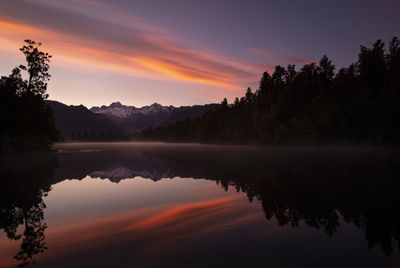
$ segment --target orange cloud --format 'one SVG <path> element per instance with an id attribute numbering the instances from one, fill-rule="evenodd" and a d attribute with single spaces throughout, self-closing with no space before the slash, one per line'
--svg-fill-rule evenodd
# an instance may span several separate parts
<path id="1" fill-rule="evenodd" d="M 24 59 L 18 50 L 25 38 L 43 42 L 43 50 L 53 55 L 51 73 L 53 77 L 49 85 L 50 98 L 71 104 L 99 105 L 109 98 L 139 102 L 145 105 L 148 100 L 177 105 L 219 101 L 226 97 L 230 101 L 244 93 L 246 88 L 253 82 L 258 80 L 263 71 L 272 69 L 271 66 L 250 62 L 233 57 L 228 57 L 221 52 L 213 51 L 203 51 L 186 47 L 179 43 L 174 33 L 158 25 L 154 25 L 147 20 L 128 13 L 114 5 L 94 0 L 78 0 L 59 2 L 18 0 L 20 1 L 6 1 L 0 10 L 0 52 L 6 52 L 8 57 L 18 63 Z M 6 66 L 4 61 L 1 66 L 3 73 L 11 70 L 15 63 Z M 161 82 L 165 85 L 164 92 L 157 96 Z M 94 97 L 92 86 L 102 93 Z M 116 81 L 116 75 L 128 76 Z M 150 89 L 142 92 L 143 88 Z M 70 75 L 76 74 L 76 78 Z"/>
<path id="2" fill-rule="evenodd" d="M 159 80 L 169 80 L 212 85 L 228 89 L 237 90 L 243 88 L 237 85 L 240 79 L 254 77 L 253 69 L 249 68 L 250 64 L 246 66 L 242 63 L 238 64 L 232 59 L 223 61 L 217 56 L 200 53 L 181 47 L 169 41 L 165 36 L 161 35 L 140 32 L 140 36 L 135 36 L 125 44 L 104 40 L 96 40 L 96 37 L 78 35 L 71 32 L 57 31 L 53 29 L 38 27 L 3 19 L 0 22 L 0 39 L 1 49 L 13 51 L 20 47 L 23 39 L 29 38 L 44 41 L 47 51 L 54 55 L 53 61 L 55 65 L 73 68 L 80 66 L 87 69 L 96 70 L 102 69 L 128 75 L 137 76 Z"/>
<path id="3" fill-rule="evenodd" d="M 3 42 L 8 41 L 8 44 L 15 44 L 16 39 L 21 43 L 23 40 L 20 39 L 22 33 L 23 34 L 29 33 L 29 35 L 42 36 L 46 35 L 46 31 L 43 30 L 36 27 L 31 26 L 0 19 L 0 40 L 3 40 Z M 15 47 L 9 46 L 2 46 L 1 49 L 15 50 Z"/>
<path id="4" fill-rule="evenodd" d="M 217 74 L 213 74 L 206 71 L 202 71 L 194 68 L 169 61 L 159 59 L 149 58 L 142 58 L 131 58 L 132 61 L 137 63 L 152 70 L 157 71 L 168 76 L 172 77 L 186 81 L 193 82 L 209 84 L 227 88 L 230 89 L 242 89 L 233 83 L 229 79 L 222 77 L 218 77 Z"/>

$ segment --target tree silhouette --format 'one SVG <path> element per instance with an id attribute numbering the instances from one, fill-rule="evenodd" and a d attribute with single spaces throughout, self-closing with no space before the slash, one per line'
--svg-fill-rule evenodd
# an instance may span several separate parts
<path id="1" fill-rule="evenodd" d="M 50 77 L 49 70 L 50 54 L 38 50 L 42 43 L 37 43 L 31 40 L 25 40 L 25 44 L 20 50 L 25 55 L 27 64 L 14 68 L 8 77 L 2 76 L 0 80 L 0 121 L 2 125 L 0 132 L 0 150 L 23 150 L 37 148 L 46 148 L 53 142 L 58 139 L 59 135 L 55 126 L 51 109 L 46 105 L 45 100 L 48 96 L 46 92 L 47 88 L 47 82 Z M 23 70 L 28 72 L 28 80 L 24 80 L 22 74 Z"/>
<path id="2" fill-rule="evenodd" d="M 28 92 L 32 92 L 39 95 L 45 99 L 49 96 L 46 94 L 47 86 L 47 82 L 51 76 L 48 72 L 49 70 L 49 63 L 52 56 L 47 53 L 40 51 L 39 47 L 43 44 L 39 42 L 37 43 L 34 41 L 28 39 L 24 41 L 26 44 L 19 50 L 26 56 L 27 66 L 21 65 L 20 64 L 19 68 L 28 72 L 29 78 L 27 84 L 27 88 Z"/>
<path id="3" fill-rule="evenodd" d="M 371 48 L 361 46 L 357 62 L 335 72 L 335 66 L 325 54 L 318 63 L 306 64 L 298 71 L 293 64 L 286 67 L 276 66 L 273 73 L 263 72 L 258 89 L 254 93 L 248 87 L 244 97 L 236 98 L 232 104 L 223 104 L 213 112 L 206 113 L 201 118 L 164 127 L 159 127 L 150 132 L 144 131 L 135 137 L 139 139 L 146 139 L 172 141 L 195 141 L 219 143 L 251 143 L 274 144 L 278 143 L 331 142 L 344 141 L 394 144 L 400 142 L 400 44 L 398 38 L 393 38 L 387 49 L 381 40 L 376 41 Z"/>

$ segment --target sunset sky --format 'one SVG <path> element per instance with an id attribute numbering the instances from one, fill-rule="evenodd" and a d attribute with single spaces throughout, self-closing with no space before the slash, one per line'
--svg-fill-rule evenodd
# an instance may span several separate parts
<path id="1" fill-rule="evenodd" d="M 234 0 L 199 1 L 195 0 L 77 0 L 2 0 L 0 4 L 0 75 L 8 75 L 12 68 L 25 62 L 20 49 L 25 38 L 43 42 L 43 50 L 53 55 L 50 72 L 52 76 L 48 89 L 49 98 L 67 104 L 91 106 L 107 105 L 115 101 L 128 105 L 142 106 L 157 102 L 164 105 L 188 105 L 218 102 L 226 96 L 230 101 L 237 96 L 242 96 L 248 86 L 256 89 L 262 72 L 278 64 L 285 65 L 293 63 L 300 67 L 307 62 L 316 61 L 324 54 L 333 59 L 335 65 L 340 68 L 355 61 L 361 44 L 370 46 L 378 37 L 387 43 L 394 36 L 400 36 L 400 0 L 279 1 L 257 0 L 238 1 Z"/>

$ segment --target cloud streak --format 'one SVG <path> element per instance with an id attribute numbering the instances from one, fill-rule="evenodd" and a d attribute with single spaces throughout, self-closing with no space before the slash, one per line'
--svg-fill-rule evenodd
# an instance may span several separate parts
<path id="1" fill-rule="evenodd" d="M 134 25 L 130 27 L 53 6 L 25 1 L 10 1 L 5 3 L 0 11 L 1 39 L 3 49 L 15 50 L 15 46 L 28 36 L 33 39 L 42 41 L 55 57 L 56 64 L 75 67 L 72 63 L 89 68 L 110 70 L 129 75 L 161 80 L 206 84 L 234 90 L 242 89 L 241 83 L 250 80 L 254 80 L 262 70 L 260 65 L 245 62 L 230 58 L 195 51 L 184 47 L 172 41 L 167 35 L 138 28 Z M 94 5 L 98 8 L 106 8 L 91 1 L 83 1 L 84 4 Z M 7 41 L 9 47 L 4 47 Z"/>

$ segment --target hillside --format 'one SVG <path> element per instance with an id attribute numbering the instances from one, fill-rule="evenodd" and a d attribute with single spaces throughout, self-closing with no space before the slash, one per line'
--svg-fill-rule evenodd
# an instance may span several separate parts
<path id="1" fill-rule="evenodd" d="M 53 114 L 57 129 L 59 129 L 62 137 L 66 139 L 71 139 L 73 135 L 83 134 L 84 131 L 91 132 L 95 132 L 120 131 L 119 127 L 111 120 L 106 116 L 100 114 L 96 114 L 92 112 L 82 105 L 76 106 L 71 105 L 69 106 L 59 102 L 50 100 L 45 102 L 50 106 L 53 111 Z"/>

